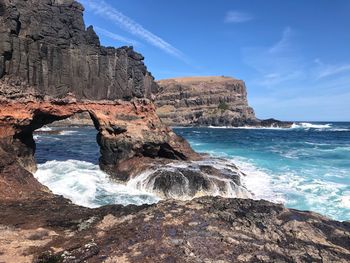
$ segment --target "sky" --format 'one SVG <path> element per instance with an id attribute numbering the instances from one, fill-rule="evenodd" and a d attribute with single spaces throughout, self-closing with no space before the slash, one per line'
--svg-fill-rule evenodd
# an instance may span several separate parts
<path id="1" fill-rule="evenodd" d="M 103 45 L 117 47 L 126 45 L 131 46 L 145 57 L 145 65 L 157 80 L 161 79 L 184 76 L 228 76 L 244 80 L 247 87 L 249 104 L 253 107 L 258 118 L 275 118 L 283 120 L 304 121 L 350 121 L 350 0 L 218 0 L 214 1 L 204 0 L 79 0 L 85 7 L 84 17 L 86 26 L 93 25 Z"/>

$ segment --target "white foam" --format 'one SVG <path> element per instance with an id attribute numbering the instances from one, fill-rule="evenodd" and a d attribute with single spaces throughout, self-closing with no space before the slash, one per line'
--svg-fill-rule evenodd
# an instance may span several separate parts
<path id="1" fill-rule="evenodd" d="M 263 199 L 278 203 L 282 203 L 289 207 L 292 207 L 303 210 L 312 210 L 335 218 L 346 219 L 350 218 L 350 212 L 343 209 L 350 209 L 350 193 L 348 184 L 337 183 L 327 180 L 328 181 L 317 178 L 312 178 L 311 174 L 316 174 L 314 170 L 306 171 L 304 169 L 303 174 L 299 175 L 294 171 L 290 170 L 286 170 L 275 175 L 269 171 L 258 168 L 252 164 L 247 159 L 239 158 L 234 158 L 232 161 L 247 175 L 242 178 L 242 182 L 251 193 L 252 191 L 254 199 Z M 339 172 L 334 170 L 331 176 L 334 177 Z M 346 175 L 346 172 L 342 177 L 343 179 Z M 309 177 L 304 173 L 310 174 Z"/>
<path id="2" fill-rule="evenodd" d="M 345 196 L 344 194 L 340 199 L 340 202 L 343 207 L 350 208 L 350 192 L 347 192 Z"/>
<path id="3" fill-rule="evenodd" d="M 338 132 L 346 131 L 350 131 L 350 129 L 342 128 L 337 128 L 335 129 L 330 129 L 333 131 L 340 131 Z"/>
<path id="4" fill-rule="evenodd" d="M 48 187 L 55 194 L 62 195 L 76 204 L 88 207 L 96 207 L 110 203 L 123 204 L 121 205 L 135 204 L 139 205 L 145 203 L 153 203 L 159 200 L 157 197 L 153 196 L 148 193 L 138 190 L 127 185 L 120 184 L 110 180 L 109 176 L 101 171 L 98 166 L 87 162 L 74 160 L 62 161 L 51 161 L 38 165 L 38 170 L 34 175 L 40 182 Z"/>
<path id="5" fill-rule="evenodd" d="M 62 136 L 67 135 L 71 135 L 76 133 L 79 131 L 67 130 L 62 130 L 64 131 L 60 131 L 59 134 L 60 135 L 64 135 Z"/>
<path id="6" fill-rule="evenodd" d="M 195 171 L 200 172 L 199 165 L 209 165 L 220 170 L 231 170 L 231 172 L 236 173 L 240 176 L 244 176 L 239 170 L 232 168 L 232 164 L 226 160 L 214 159 L 208 159 L 208 160 L 188 162 L 175 162 L 167 164 L 161 167 L 158 167 L 154 169 L 150 169 L 129 180 L 127 184 L 128 187 L 135 188 L 149 193 L 158 194 L 158 193 L 153 191 L 155 182 L 155 177 L 151 175 L 160 170 L 173 171 L 179 168 L 184 168 Z M 203 173 L 203 174 L 211 183 L 211 188 L 207 190 L 203 190 L 197 193 L 195 197 L 204 195 L 215 196 L 219 196 L 233 198 L 251 198 L 251 193 L 243 186 L 236 185 L 232 179 Z M 175 199 L 186 200 L 193 198 L 192 196 L 187 195 L 187 190 L 189 190 L 188 179 L 184 177 L 185 184 L 183 187 L 184 192 L 180 195 L 169 192 L 170 197 Z M 219 188 L 218 184 L 223 184 L 225 185 L 225 189 Z"/>
<path id="7" fill-rule="evenodd" d="M 208 126 L 208 128 L 215 129 L 239 129 L 256 130 L 287 130 L 290 128 L 276 127 L 270 126 L 270 127 L 252 126 L 242 126 L 238 127 L 230 126 Z"/>
<path id="8" fill-rule="evenodd" d="M 245 175 L 241 177 L 242 184 L 252 193 L 252 198 L 257 200 L 262 199 L 274 202 L 281 203 L 285 203 L 286 200 L 282 192 L 274 191 L 273 182 L 271 176 L 266 172 L 257 168 L 246 160 L 245 159 L 237 157 L 231 160 Z"/>
<path id="9" fill-rule="evenodd" d="M 304 122 L 300 122 L 302 123 L 292 123 L 294 124 L 290 127 L 295 129 L 297 128 L 308 129 L 328 129 L 332 127 L 332 124 L 315 124 Z"/>
<path id="10" fill-rule="evenodd" d="M 45 132 L 52 131 L 52 128 L 51 128 L 47 126 L 44 126 L 40 128 L 35 131 Z"/>

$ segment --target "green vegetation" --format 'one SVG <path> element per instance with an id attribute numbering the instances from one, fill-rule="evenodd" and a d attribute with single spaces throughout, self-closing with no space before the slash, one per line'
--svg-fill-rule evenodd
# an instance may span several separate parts
<path id="1" fill-rule="evenodd" d="M 222 113 L 227 110 L 229 109 L 229 105 L 224 102 L 220 102 L 220 104 L 218 106 L 219 110 L 220 109 Z"/>

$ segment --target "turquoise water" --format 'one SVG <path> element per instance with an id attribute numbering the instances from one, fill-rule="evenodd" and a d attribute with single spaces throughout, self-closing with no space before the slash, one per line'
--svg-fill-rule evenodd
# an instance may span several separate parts
<path id="1" fill-rule="evenodd" d="M 225 157 L 227 162 L 234 162 L 247 175 L 242 178 L 243 183 L 256 199 L 262 199 L 284 203 L 287 207 L 318 212 L 338 220 L 350 220 L 350 123 L 306 123 L 295 125 L 290 129 L 198 128 L 174 128 L 175 132 L 189 140 L 192 146 L 196 151 L 208 153 L 214 156 Z M 159 199 L 147 192 L 135 189 L 134 184 L 121 185 L 111 180 L 98 168 L 99 148 L 96 142 L 96 131 L 92 126 L 82 128 L 66 128 L 58 134 L 45 134 L 35 135 L 37 146 L 36 156 L 39 166 L 36 176 L 41 182 L 49 187 L 54 193 L 63 195 L 78 204 L 93 207 L 114 203 L 126 205 L 158 202 Z"/>
<path id="2" fill-rule="evenodd" d="M 188 140 L 196 151 L 208 153 L 214 156 L 224 157 L 236 163 L 247 175 L 244 181 L 248 189 L 254 193 L 255 197 L 284 203 L 287 207 L 318 212 L 338 220 L 350 220 L 350 123 L 301 123 L 290 129 L 264 129 L 222 128 L 174 128 L 175 132 Z"/>

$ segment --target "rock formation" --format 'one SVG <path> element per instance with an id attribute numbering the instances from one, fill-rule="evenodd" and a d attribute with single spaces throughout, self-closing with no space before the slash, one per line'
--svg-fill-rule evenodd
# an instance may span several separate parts
<path id="1" fill-rule="evenodd" d="M 26 84 L 33 87 L 43 95 L 49 95 L 55 97 L 63 97 L 70 91 L 78 98 L 98 100 L 103 99 L 124 99 L 129 100 L 134 97 L 140 98 L 150 96 L 151 92 L 157 89 L 152 76 L 147 70 L 143 62 L 143 56 L 133 51 L 133 47 L 124 47 L 118 48 L 104 47 L 100 45 L 99 39 L 91 26 L 86 29 L 83 19 L 83 6 L 76 1 L 68 0 L 46 0 L 42 1 L 36 0 L 0 0 L 0 78 L 4 75 L 8 76 L 7 81 L 15 83 L 23 88 Z"/>
<path id="2" fill-rule="evenodd" d="M 246 87 L 243 81 L 223 76 L 221 77 L 194 77 L 167 79 L 158 81 L 160 88 L 156 96 L 157 113 L 166 124 L 177 126 L 260 126 L 268 127 L 273 126 L 286 127 L 290 127 L 292 123 L 278 121 L 271 119 L 267 121 L 263 121 L 256 118 L 254 111 L 248 104 Z"/>
<path id="3" fill-rule="evenodd" d="M 101 46 L 98 38 L 91 27 L 85 28 L 83 20 L 83 8 L 78 2 L 69 0 L 40 0 L 17 1 L 1 0 L 0 5 L 0 42 L 0 104 L 0 146 L 18 157 L 18 162 L 29 171 L 35 171 L 33 131 L 54 121 L 65 119 L 77 113 L 87 112 L 91 117 L 98 132 L 98 140 L 101 150 L 100 167 L 108 173 L 124 180 L 129 178 L 132 166 L 126 165 L 121 169 L 123 162 L 142 157 L 149 158 L 181 159 L 185 160 L 198 157 L 184 140 L 176 136 L 169 128 L 162 124 L 156 115 L 153 103 L 147 99 L 158 87 L 143 63 L 143 57 L 130 47 L 108 48 Z"/>

